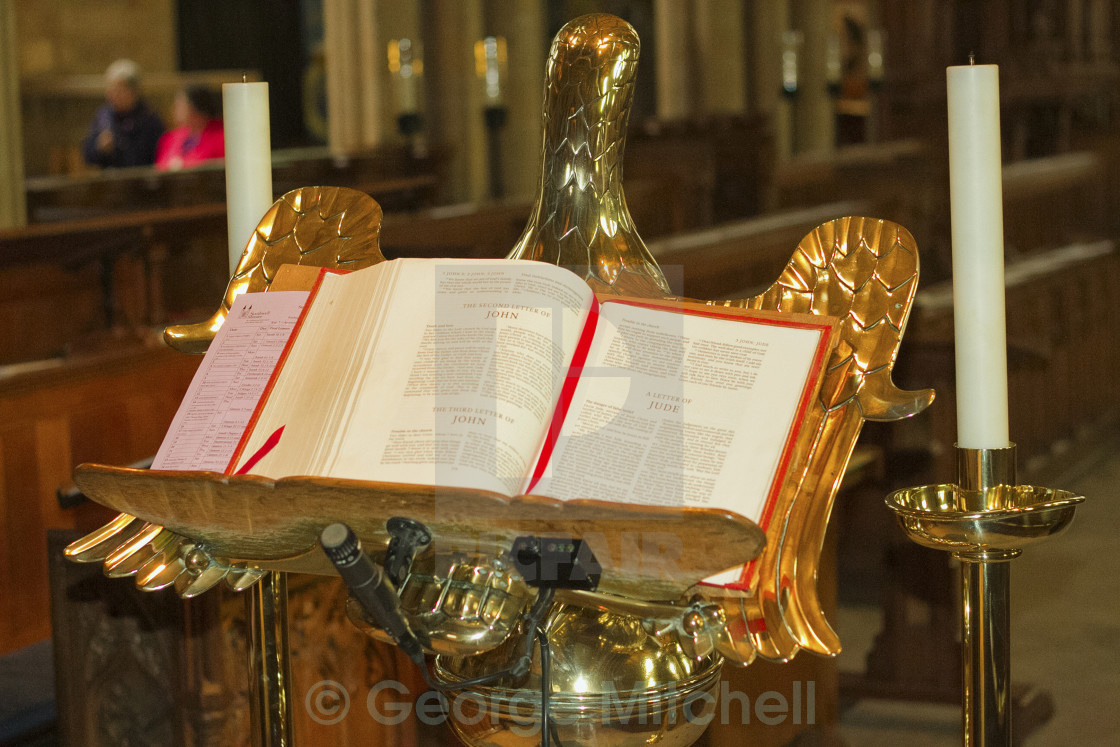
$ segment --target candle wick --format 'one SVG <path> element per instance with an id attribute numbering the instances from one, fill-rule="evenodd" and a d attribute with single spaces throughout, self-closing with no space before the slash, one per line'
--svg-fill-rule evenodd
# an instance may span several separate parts
<path id="1" fill-rule="evenodd" d="M 975 54 L 970 52 L 969 57 L 969 62 L 970 66 L 975 64 Z"/>

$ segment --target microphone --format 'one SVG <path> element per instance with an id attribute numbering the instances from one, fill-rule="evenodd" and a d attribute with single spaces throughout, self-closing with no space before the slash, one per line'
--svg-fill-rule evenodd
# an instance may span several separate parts
<path id="1" fill-rule="evenodd" d="M 351 593 L 376 624 L 383 628 L 414 663 L 424 666 L 424 653 L 419 642 L 411 630 L 400 607 L 400 600 L 382 568 L 376 564 L 363 552 L 359 538 L 350 527 L 343 523 L 334 523 L 325 528 L 320 535 L 320 543 L 325 553 L 334 565 Z"/>

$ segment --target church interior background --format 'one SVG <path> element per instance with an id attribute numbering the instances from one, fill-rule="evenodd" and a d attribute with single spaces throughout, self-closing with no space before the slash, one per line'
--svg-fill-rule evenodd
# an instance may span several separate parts
<path id="1" fill-rule="evenodd" d="M 590 11 L 617 14 L 636 28 L 643 48 L 625 153 L 625 191 L 637 229 L 679 293 L 694 298 L 736 298 L 770 284 L 806 232 L 835 216 L 865 215 L 897 221 L 914 235 L 921 253 L 921 285 L 895 370 L 900 387 L 937 389 L 934 406 L 906 422 L 866 425 L 831 518 L 820 583 L 845 649 L 836 660 L 810 656 L 724 672 L 733 689 L 753 695 L 815 683 L 815 713 L 775 724 L 716 719 L 700 744 L 956 744 L 959 740 L 960 671 L 955 567 L 943 554 L 909 544 L 881 500 L 893 488 L 951 480 L 955 428 L 945 67 L 975 60 L 1000 66 L 1011 430 L 1024 480 L 1083 491 L 1089 498 L 1068 534 L 1018 560 L 1013 589 L 1013 675 L 1017 738 L 1028 744 L 1107 744 L 1120 738 L 1117 596 L 1120 514 L 1110 506 L 1120 470 L 1120 339 L 1120 10 L 1110 0 L 274 0 L 215 3 L 0 0 L 0 637 L 0 744 L 244 744 L 247 718 L 243 607 L 232 592 L 185 602 L 62 561 L 59 548 L 112 516 L 71 489 L 71 472 L 79 462 L 131 465 L 153 455 L 199 361 L 161 346 L 163 325 L 205 319 L 227 283 L 224 173 L 220 163 L 182 171 L 98 170 L 83 163 L 77 147 L 103 94 L 103 71 L 115 58 L 130 57 L 142 66 L 144 95 L 168 122 L 175 91 L 190 83 L 268 81 L 275 195 L 307 185 L 347 186 L 371 194 L 385 210 L 380 241 L 386 256 L 502 257 L 512 248 L 527 221 L 539 181 L 542 86 L 550 39 L 565 22 Z M 345 590 L 333 581 L 302 577 L 291 584 L 292 661 L 297 701 L 313 683 L 330 678 L 365 687 L 391 679 L 425 690 L 407 658 L 354 630 L 343 614 Z M 389 725 L 357 716 L 328 727 L 306 716 L 299 701 L 295 709 L 298 744 L 455 744 L 446 725 L 412 719 Z"/>

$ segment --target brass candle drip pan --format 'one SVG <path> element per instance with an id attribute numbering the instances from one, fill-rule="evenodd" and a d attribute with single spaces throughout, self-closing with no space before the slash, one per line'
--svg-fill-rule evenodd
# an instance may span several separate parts
<path id="1" fill-rule="evenodd" d="M 1010 654 L 1010 562 L 1027 547 L 1064 531 L 1072 521 L 1076 507 L 1085 499 L 1067 491 L 1017 484 L 1015 446 L 998 449 L 957 449 L 958 483 L 921 486 L 894 491 L 885 500 L 909 538 L 922 546 L 949 552 L 961 562 L 962 722 L 962 740 L 964 745 L 1012 745 Z"/>

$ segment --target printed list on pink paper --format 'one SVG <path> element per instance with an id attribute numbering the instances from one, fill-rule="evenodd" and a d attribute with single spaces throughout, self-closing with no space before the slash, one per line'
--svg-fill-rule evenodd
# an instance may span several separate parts
<path id="1" fill-rule="evenodd" d="M 241 294 L 235 300 L 223 325 L 212 342 L 190 385 L 152 464 L 152 469 L 180 471 L 224 471 L 228 464 L 281 356 L 309 294 L 304 291 Z"/>

